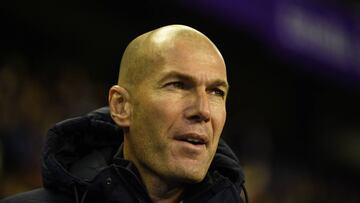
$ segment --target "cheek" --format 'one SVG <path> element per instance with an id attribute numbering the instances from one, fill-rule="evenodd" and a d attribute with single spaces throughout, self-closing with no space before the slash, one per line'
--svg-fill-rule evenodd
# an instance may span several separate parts
<path id="1" fill-rule="evenodd" d="M 218 108 L 214 108 L 212 112 L 213 125 L 213 129 L 215 134 L 214 135 L 218 137 L 219 137 L 222 131 L 225 124 L 226 118 L 226 108 L 224 107 L 216 107 Z"/>
<path id="2" fill-rule="evenodd" d="M 158 96 L 152 96 L 154 97 L 149 97 L 143 102 L 136 105 L 134 109 L 135 117 L 137 123 L 142 123 L 140 124 L 144 125 L 141 129 L 149 131 L 147 134 L 149 133 L 153 136 L 162 136 L 166 135 L 166 132 L 170 127 L 176 118 L 177 113 L 177 107 L 172 99 L 173 98 L 165 98 Z"/>
<path id="3" fill-rule="evenodd" d="M 164 94 L 159 94 L 150 98 L 147 105 L 153 115 L 155 120 L 160 120 L 165 123 L 170 121 L 177 117 L 175 116 L 180 113 L 179 110 L 181 107 L 182 101 L 175 97 L 175 96 Z"/>

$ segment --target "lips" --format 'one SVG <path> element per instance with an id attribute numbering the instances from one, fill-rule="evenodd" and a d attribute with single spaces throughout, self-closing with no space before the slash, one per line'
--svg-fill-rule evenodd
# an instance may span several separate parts
<path id="1" fill-rule="evenodd" d="M 185 133 L 187 134 L 183 134 L 175 136 L 175 139 L 181 141 L 187 142 L 192 144 L 195 145 L 203 145 L 208 143 L 208 137 L 205 135 L 194 133 Z"/>

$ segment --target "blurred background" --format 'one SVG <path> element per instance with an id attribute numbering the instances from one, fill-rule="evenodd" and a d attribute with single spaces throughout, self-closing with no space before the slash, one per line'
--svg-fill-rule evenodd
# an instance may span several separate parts
<path id="1" fill-rule="evenodd" d="M 355 0 L 338 1 L 334 0 L 196 0 L 152 1 L 148 0 L 116 1 L 112 0 L 79 2 L 66 0 L 58 1 L 35 0 L 31 1 L 15 0 L 1 3 L 0 9 L 0 198 L 41 186 L 40 165 L 41 148 L 47 129 L 57 122 L 73 116 L 77 116 L 106 105 L 108 89 L 117 82 L 119 63 L 125 47 L 132 39 L 140 34 L 167 24 L 185 24 L 196 28 L 211 38 L 221 51 L 227 63 L 228 77 L 231 87 L 227 105 L 228 119 L 223 135 L 239 157 L 246 174 L 246 185 L 252 203 L 342 202 L 351 203 L 360 202 L 360 117 L 360 3 Z"/>

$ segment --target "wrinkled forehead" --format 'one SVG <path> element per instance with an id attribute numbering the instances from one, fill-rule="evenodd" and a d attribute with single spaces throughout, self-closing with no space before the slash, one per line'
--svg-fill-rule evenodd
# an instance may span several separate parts
<path id="1" fill-rule="evenodd" d="M 149 80 L 153 81 L 160 77 L 159 74 L 166 73 L 170 71 L 175 71 L 183 73 L 186 73 L 186 75 L 197 76 L 210 79 L 227 81 L 225 64 L 220 52 L 218 50 L 216 46 L 204 35 L 199 32 L 191 30 L 182 30 L 178 31 L 163 29 L 149 33 L 145 38 L 141 47 L 145 46 L 147 48 L 140 51 L 144 54 L 139 55 L 145 67 L 138 74 L 143 76 L 139 82 Z"/>
<path id="2" fill-rule="evenodd" d="M 162 62 L 153 70 L 155 78 L 161 79 L 170 73 L 178 73 L 182 75 L 187 76 L 198 82 L 202 81 L 207 83 L 213 81 L 222 81 L 227 84 L 227 77 L 225 64 L 223 59 L 220 53 L 216 48 L 207 44 L 204 46 L 197 43 L 186 41 L 182 41 L 180 40 L 175 42 L 173 46 L 167 49 L 161 54 Z"/>

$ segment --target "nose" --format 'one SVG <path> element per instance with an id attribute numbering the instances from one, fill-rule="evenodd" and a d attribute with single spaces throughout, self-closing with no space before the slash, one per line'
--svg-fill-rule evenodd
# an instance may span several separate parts
<path id="1" fill-rule="evenodd" d="M 206 90 L 198 90 L 193 96 L 185 113 L 187 118 L 188 119 L 194 122 L 208 122 L 210 119 L 210 108 L 209 104 L 208 97 Z"/>

